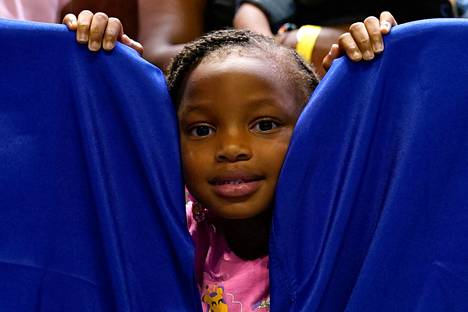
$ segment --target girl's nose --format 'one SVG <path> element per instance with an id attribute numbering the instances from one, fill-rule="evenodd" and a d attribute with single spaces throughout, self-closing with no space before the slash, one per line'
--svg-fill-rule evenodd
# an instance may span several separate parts
<path id="1" fill-rule="evenodd" d="M 248 142 L 247 142 L 246 138 L 231 138 L 229 139 L 226 138 L 220 143 L 220 147 L 216 153 L 216 160 L 219 162 L 230 162 L 245 161 L 249 160 L 252 156 L 252 152 Z"/>

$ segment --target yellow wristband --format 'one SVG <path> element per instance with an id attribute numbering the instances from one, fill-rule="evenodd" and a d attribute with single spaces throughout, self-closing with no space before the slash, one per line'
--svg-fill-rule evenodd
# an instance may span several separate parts
<path id="1" fill-rule="evenodd" d="M 315 44 L 321 30 L 321 26 L 310 25 L 306 25 L 301 27 L 297 32 L 297 37 L 296 52 L 308 62 L 311 63 L 312 55 Z"/>

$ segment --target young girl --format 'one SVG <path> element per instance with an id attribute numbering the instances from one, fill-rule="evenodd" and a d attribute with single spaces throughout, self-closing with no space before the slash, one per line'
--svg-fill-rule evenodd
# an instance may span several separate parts
<path id="1" fill-rule="evenodd" d="M 275 187 L 296 121 L 318 83 L 318 79 L 313 69 L 292 50 L 276 44 L 273 39 L 246 31 L 224 30 L 209 34 L 188 45 L 175 58 L 169 69 L 167 80 L 170 93 L 178 115 L 183 168 L 186 186 L 191 195 L 187 207 L 188 226 L 196 247 L 196 269 L 202 302 L 208 311 L 269 311 L 268 241 Z M 333 47 L 325 63 L 329 63 L 343 51 L 351 55 L 367 51 L 378 52 L 372 48 L 382 42 L 381 33 L 387 33 L 395 22 L 389 13 L 380 21 L 375 18 L 344 37 L 337 46 Z M 77 36 L 81 42 L 89 42 L 85 38 L 90 38 L 90 47 L 100 46 L 103 38 L 103 48 L 112 49 L 122 32 L 120 23 L 114 19 L 103 22 L 100 16 L 97 23 L 92 16 L 88 21 L 93 31 L 80 26 Z M 79 24 L 73 16 L 67 16 L 65 22 L 72 30 Z M 93 36 L 96 32 L 100 34 L 99 41 Z"/>

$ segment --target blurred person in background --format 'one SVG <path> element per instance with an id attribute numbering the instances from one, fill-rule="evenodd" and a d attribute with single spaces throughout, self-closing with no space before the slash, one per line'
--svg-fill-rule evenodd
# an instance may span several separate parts
<path id="1" fill-rule="evenodd" d="M 185 44 L 198 38 L 203 34 L 209 31 L 231 27 L 237 0 L 139 0 L 139 23 L 140 23 L 138 39 L 145 48 L 144 56 L 147 60 L 165 70 L 171 59 L 181 51 Z"/>
<path id="2" fill-rule="evenodd" d="M 36 22 L 55 23 L 60 22 L 66 13 L 75 13 L 75 15 L 86 9 L 96 12 L 105 12 L 110 15 L 119 18 L 129 36 L 135 38 L 137 37 L 138 23 L 138 0 L 44 0 L 0 0 L 0 18 L 32 21 Z"/>
<path id="3" fill-rule="evenodd" d="M 456 17 L 464 18 L 468 18 L 468 0 L 451 0 L 452 4 L 454 8 L 454 13 Z"/>
<path id="4" fill-rule="evenodd" d="M 363 20 L 368 16 L 378 16 L 383 11 L 390 11 L 400 23 L 421 19 L 443 17 L 453 17 L 452 4 L 447 0 L 420 0 L 412 1 L 410 6 L 405 0 L 366 0 L 344 1 L 316 0 L 240 0 L 240 5 L 236 13 L 233 24 L 237 29 L 248 29 L 271 36 L 276 35 L 277 40 L 281 43 L 295 49 L 309 62 L 313 64 L 322 76 L 325 72 L 322 66 L 322 61 L 328 52 L 332 43 L 337 42 L 339 38 L 354 22 Z M 365 27 L 365 23 L 358 23 L 355 28 Z M 371 56 L 363 56 L 364 60 Z"/>
<path id="5" fill-rule="evenodd" d="M 35 21 L 38 22 L 55 23 L 61 21 L 61 12 L 70 2 L 70 0 L 2 0 L 0 3 L 0 18 Z"/>

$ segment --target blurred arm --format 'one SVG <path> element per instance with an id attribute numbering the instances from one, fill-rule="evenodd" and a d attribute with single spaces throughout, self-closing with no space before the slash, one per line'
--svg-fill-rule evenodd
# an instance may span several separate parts
<path id="1" fill-rule="evenodd" d="M 257 6 L 253 4 L 247 2 L 242 4 L 237 11 L 234 18 L 233 23 L 234 27 L 238 29 L 247 29 L 269 36 L 273 36 L 268 18 L 264 11 L 263 11 Z"/>
<path id="2" fill-rule="evenodd" d="M 149 61 L 162 69 L 166 68 L 170 61 L 177 53 L 181 51 L 185 44 L 203 35 L 204 17 L 203 13 L 206 5 L 206 0 L 161 0 L 157 1 L 151 0 L 139 0 L 139 19 L 140 23 L 139 36 L 139 40 L 143 45 L 145 49 L 143 56 Z"/>

